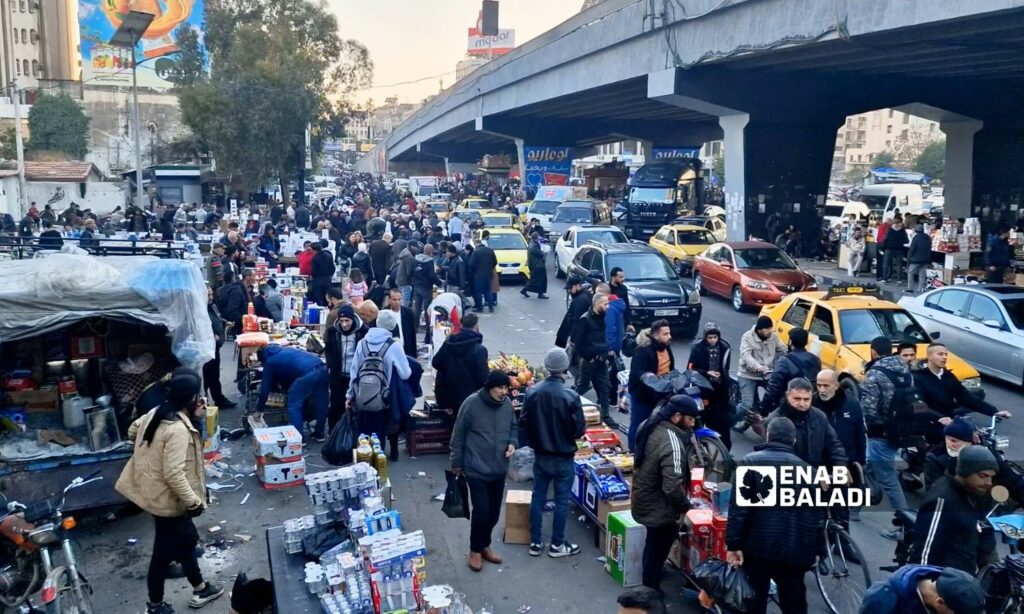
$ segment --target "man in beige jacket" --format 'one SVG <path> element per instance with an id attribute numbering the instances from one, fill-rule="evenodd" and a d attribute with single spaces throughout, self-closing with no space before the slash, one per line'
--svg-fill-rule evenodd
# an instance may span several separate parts
<path id="1" fill-rule="evenodd" d="M 202 384 L 198 373 L 186 368 L 177 368 L 165 382 L 166 398 L 162 403 L 135 421 L 129 429 L 128 435 L 135 445 L 134 453 L 116 484 L 117 491 L 153 516 L 155 521 L 155 537 L 147 578 L 149 598 L 147 614 L 174 614 L 173 608 L 164 600 L 164 584 L 170 563 L 180 562 L 194 591 L 188 606 L 198 608 L 223 595 L 224 587 L 203 581 L 195 549 L 200 538 L 192 519 L 201 514 L 207 505 L 201 440 L 199 426 L 205 414 L 205 400 L 200 395 Z"/>

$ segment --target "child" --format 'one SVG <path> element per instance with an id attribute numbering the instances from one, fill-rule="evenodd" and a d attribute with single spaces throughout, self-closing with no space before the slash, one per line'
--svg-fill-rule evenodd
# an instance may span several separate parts
<path id="1" fill-rule="evenodd" d="M 350 272 L 350 276 L 346 285 L 346 293 L 354 306 L 358 307 L 362 304 L 365 295 L 368 290 L 367 285 L 363 279 L 363 275 L 361 270 L 357 268 L 353 268 Z"/>

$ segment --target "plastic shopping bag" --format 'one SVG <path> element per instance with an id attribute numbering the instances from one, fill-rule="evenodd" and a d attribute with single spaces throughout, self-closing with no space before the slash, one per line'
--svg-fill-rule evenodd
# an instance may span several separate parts
<path id="1" fill-rule="evenodd" d="M 321 451 L 324 460 L 333 466 L 343 466 L 353 462 L 352 450 L 356 447 L 357 439 L 357 429 L 355 423 L 355 413 L 352 409 L 343 414 L 339 421 L 331 432 Z"/>
<path id="2" fill-rule="evenodd" d="M 470 519 L 470 510 L 468 484 L 464 475 L 457 475 L 451 470 L 445 470 L 447 485 L 442 510 L 449 518 L 461 518 Z"/>
<path id="3" fill-rule="evenodd" d="M 507 477 L 514 482 L 524 482 L 533 479 L 533 469 L 535 457 L 534 451 L 529 447 L 516 448 L 510 460 Z"/>
<path id="4" fill-rule="evenodd" d="M 742 567 L 735 567 L 717 558 L 710 558 L 699 564 L 693 571 L 693 577 L 695 581 L 712 599 L 736 612 L 748 612 L 752 606 L 755 596 L 754 592 Z"/>

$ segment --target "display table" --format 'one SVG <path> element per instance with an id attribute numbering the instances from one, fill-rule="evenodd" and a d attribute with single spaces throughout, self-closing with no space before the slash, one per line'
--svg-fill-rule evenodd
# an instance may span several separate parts
<path id="1" fill-rule="evenodd" d="M 269 563 L 274 590 L 275 614 L 320 614 L 322 610 L 319 600 L 308 592 L 305 588 L 304 558 L 300 555 L 289 555 L 285 550 L 283 526 L 276 526 L 266 530 Z"/>

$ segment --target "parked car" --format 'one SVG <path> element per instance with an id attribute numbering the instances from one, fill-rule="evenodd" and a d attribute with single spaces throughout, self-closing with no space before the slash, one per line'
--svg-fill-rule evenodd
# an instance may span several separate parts
<path id="1" fill-rule="evenodd" d="M 521 232 L 512 228 L 487 228 L 489 234 L 487 245 L 494 250 L 497 260 L 496 270 L 499 275 L 499 281 L 510 280 L 528 280 L 530 275 L 527 260 L 528 245 Z M 483 230 L 475 232 L 475 238 L 481 238 Z"/>
<path id="2" fill-rule="evenodd" d="M 549 232 L 549 240 L 556 241 L 558 237 L 572 226 L 581 224 L 608 225 L 612 224 L 610 208 L 603 201 L 583 200 L 568 200 L 559 205 L 551 219 L 550 223 L 542 225 Z"/>
<path id="3" fill-rule="evenodd" d="M 938 289 L 916 296 L 902 298 L 898 303 L 930 329 L 941 333 L 943 341 L 982 373 L 1018 385 L 1024 385 L 1024 292 L 1024 288 L 999 284 L 957 285 Z"/>
<path id="4" fill-rule="evenodd" d="M 631 322 L 639 327 L 649 325 L 656 319 L 666 319 L 682 338 L 693 338 L 698 330 L 702 309 L 700 295 L 685 283 L 666 258 L 649 246 L 638 242 L 603 244 L 589 243 L 584 245 L 568 267 L 568 274 L 581 276 L 593 285 L 609 279 L 611 269 L 618 267 L 623 270 L 629 292 Z"/>
<path id="5" fill-rule="evenodd" d="M 445 200 L 431 200 L 426 203 L 426 206 L 437 215 L 438 219 L 443 220 L 447 220 L 451 212 L 451 206 L 449 202 Z"/>
<path id="6" fill-rule="evenodd" d="M 741 311 L 750 306 L 761 306 L 778 302 L 791 293 L 818 289 L 813 276 L 799 269 L 794 261 L 783 251 L 776 246 L 765 242 L 744 242 L 716 243 L 694 259 L 694 286 L 701 294 L 710 293 L 731 299 L 734 309 Z"/>
<path id="7" fill-rule="evenodd" d="M 683 224 L 670 224 L 662 227 L 649 239 L 649 244 L 667 257 L 681 274 L 686 275 L 690 274 L 695 257 L 700 254 L 717 241 L 710 231 L 703 227 Z"/>
<path id="8" fill-rule="evenodd" d="M 555 245 L 554 258 L 557 277 L 565 277 L 567 268 L 574 259 L 579 250 L 590 241 L 595 241 L 602 244 L 625 243 L 629 241 L 624 232 L 615 226 L 599 225 L 580 225 L 571 227 L 559 237 Z"/>
<path id="9" fill-rule="evenodd" d="M 702 227 L 711 232 L 716 241 L 722 242 L 726 240 L 727 228 L 725 220 L 717 216 L 695 215 L 691 216 L 681 216 L 672 221 L 673 224 L 682 224 Z"/>
<path id="10" fill-rule="evenodd" d="M 521 230 L 518 216 L 508 213 L 492 211 L 482 212 L 481 218 L 487 228 L 512 228 Z"/>

